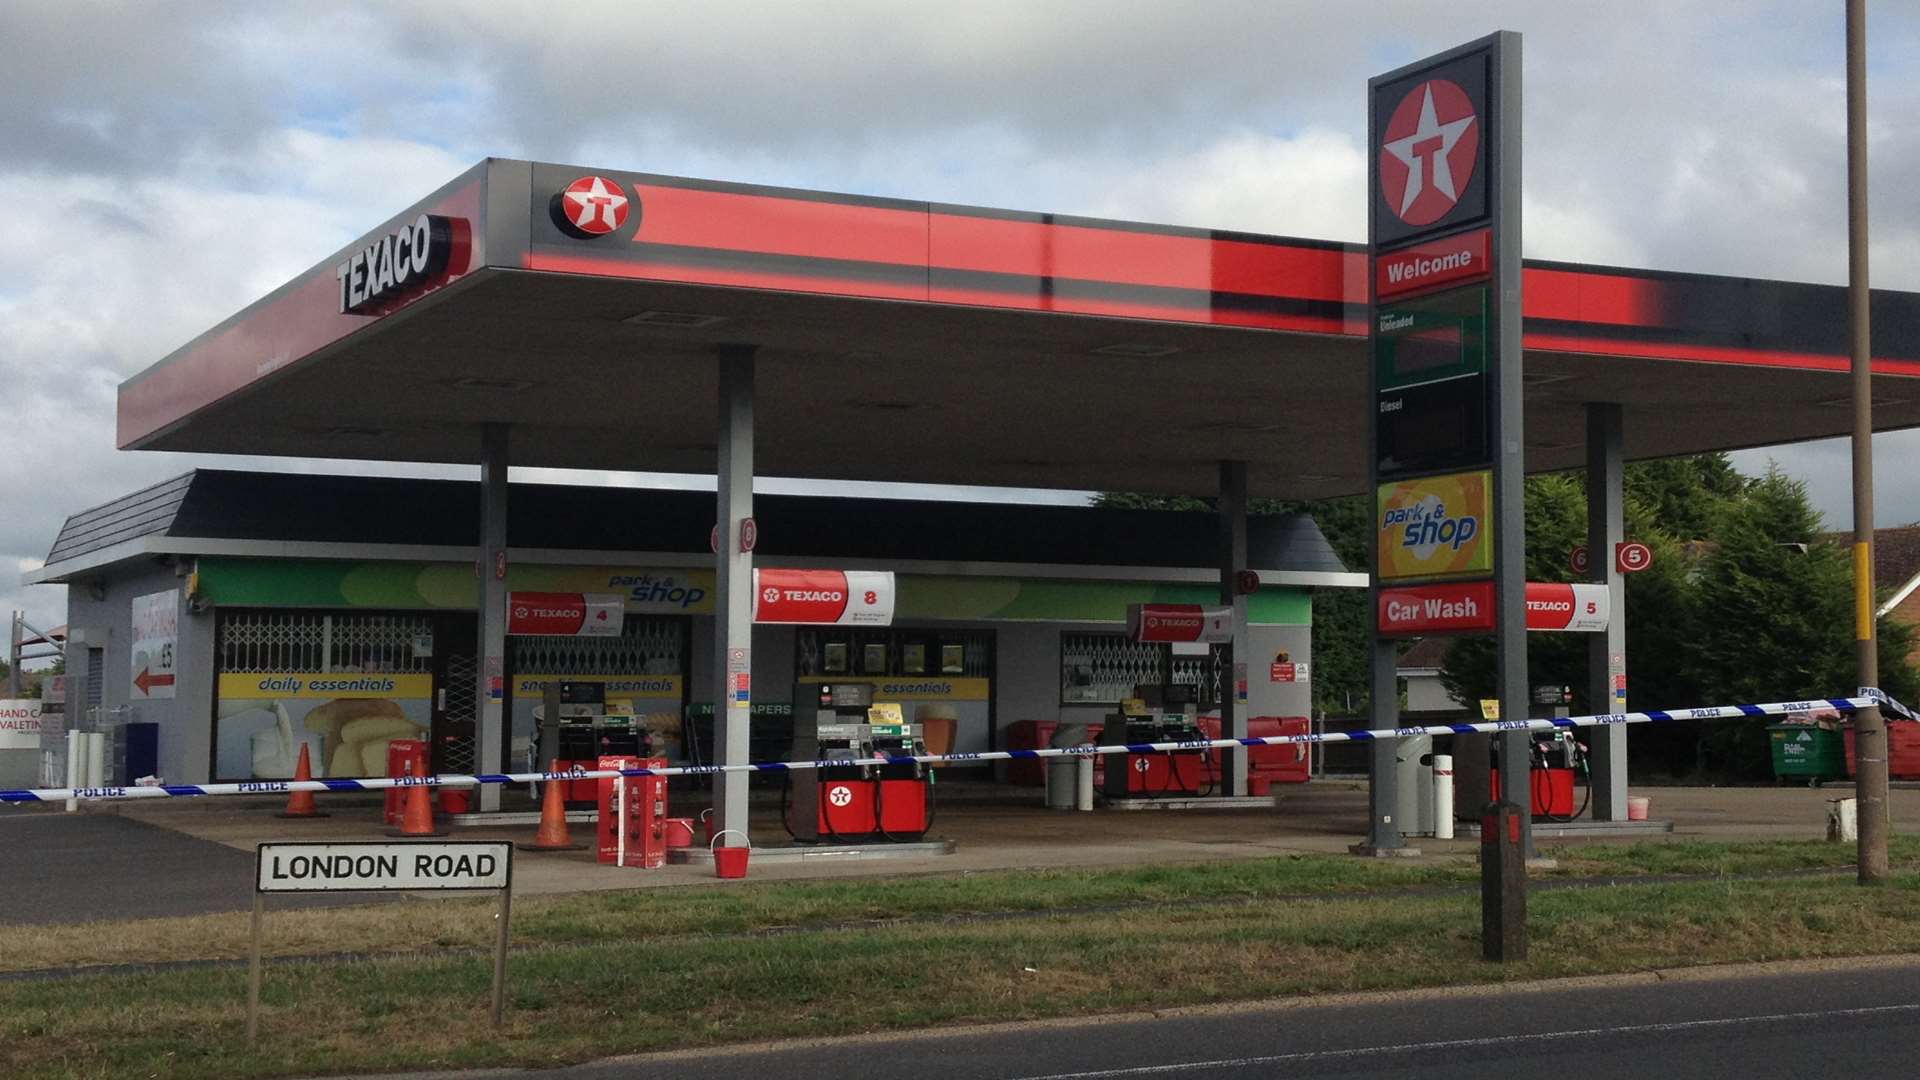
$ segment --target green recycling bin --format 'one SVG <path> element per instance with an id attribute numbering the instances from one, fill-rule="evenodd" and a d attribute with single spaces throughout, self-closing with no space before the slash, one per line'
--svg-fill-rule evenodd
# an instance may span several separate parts
<path id="1" fill-rule="evenodd" d="M 1844 743 L 1840 732 L 1803 724 L 1778 724 L 1767 727 L 1772 755 L 1773 769 L 1777 780 L 1803 779 L 1813 787 L 1828 779 L 1839 779 L 1845 775 Z"/>

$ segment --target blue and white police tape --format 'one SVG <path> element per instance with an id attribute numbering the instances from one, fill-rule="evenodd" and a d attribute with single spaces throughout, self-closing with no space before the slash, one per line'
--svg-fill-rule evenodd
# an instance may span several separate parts
<path id="1" fill-rule="evenodd" d="M 1857 697 L 1870 698 L 1882 708 L 1892 711 L 1904 719 L 1911 721 L 1920 720 L 1910 709 L 1877 687 L 1861 687 L 1858 692 Z"/>
<path id="2" fill-rule="evenodd" d="M 1415 726 L 1387 729 L 1277 736 L 971 752 L 864 758 L 625 769 L 356 779 L 262 780 L 235 783 L 114 787 L 0 790 L 0 803 L 88 800 L 369 791 L 417 787 L 467 787 L 563 780 L 655 776 L 699 776 L 746 772 L 788 772 L 854 765 L 979 763 L 983 762 L 1246 747 L 1385 740 L 1418 736 L 1537 731 L 1672 721 L 1735 719 L 1781 715 L 1827 709 L 1845 713 L 1880 705 L 1907 711 L 1878 690 L 1855 697 L 1552 718 Z"/>

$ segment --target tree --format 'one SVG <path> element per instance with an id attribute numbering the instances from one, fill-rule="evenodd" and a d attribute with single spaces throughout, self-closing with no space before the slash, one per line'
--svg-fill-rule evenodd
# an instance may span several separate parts
<path id="1" fill-rule="evenodd" d="M 1820 516 L 1808 500 L 1804 484 L 1771 468 L 1726 509 L 1694 583 L 1688 661 L 1693 681 L 1718 704 L 1847 695 L 1857 684 L 1854 636 L 1852 568 L 1849 549 L 1823 536 Z M 1756 779 L 1771 775 L 1765 718 L 1711 723 L 1701 738 L 1706 767 L 1732 776 Z M 1878 627 L 1882 643 L 1881 686 L 1896 698 L 1910 700 L 1920 679 L 1905 658 L 1913 640 L 1913 628 L 1881 618 Z"/>

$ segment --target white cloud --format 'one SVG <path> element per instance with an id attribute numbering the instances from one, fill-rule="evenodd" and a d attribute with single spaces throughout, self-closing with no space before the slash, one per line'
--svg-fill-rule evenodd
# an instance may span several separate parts
<path id="1" fill-rule="evenodd" d="M 0 432 L 0 560 L 37 561 L 67 513 L 189 467 L 191 458 L 111 450 L 115 385 L 490 153 L 1047 211 L 1342 239 L 1362 236 L 1364 77 L 1503 25 L 1526 34 L 1526 249 L 1530 256 L 1834 282 L 1844 275 L 1839 12 L 1786 0 L 1745 5 L 1735 31 L 1724 4 L 1679 0 L 1563 6 L 1506 0 L 1461 6 L 1388 0 L 1366 7 L 1219 0 L 1200 6 L 1143 0 L 985 0 L 967 5 L 848 0 L 801 4 L 590 2 L 456 4 L 122 5 L 75 35 L 72 4 L 19 0 L 0 8 L 0 299 L 0 373 L 8 385 L 9 422 Z M 1872 4 L 1876 284 L 1920 290 L 1920 179 L 1920 11 L 1884 0 Z M 1920 434 L 1882 437 L 1882 519 L 1920 519 Z M 1844 452 L 1779 448 L 1782 464 L 1809 477 L 1824 509 L 1845 501 Z M 0 599 L 57 623 L 58 592 L 0 586 Z M 251 463 L 344 472 L 341 462 Z"/>

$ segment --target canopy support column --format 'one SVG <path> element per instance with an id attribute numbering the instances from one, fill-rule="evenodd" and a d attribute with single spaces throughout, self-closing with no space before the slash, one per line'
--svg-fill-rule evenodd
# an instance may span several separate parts
<path id="1" fill-rule="evenodd" d="M 752 555 L 741 548 L 742 524 L 753 514 L 753 426 L 755 346 L 730 344 L 718 347 L 717 530 L 714 667 L 716 674 L 714 749 L 720 766 L 748 763 L 751 711 Z M 722 772 L 715 779 L 714 812 L 718 822 L 716 830 L 735 830 L 736 836 L 723 844 L 748 845 L 749 773 Z"/>
<path id="2" fill-rule="evenodd" d="M 1624 576 L 1615 569 L 1613 552 L 1624 541 L 1623 408 L 1618 404 L 1595 402 L 1586 404 L 1587 456 L 1587 545 L 1590 579 L 1609 588 L 1610 616 L 1606 631 L 1589 635 L 1590 712 L 1622 712 L 1626 710 L 1626 619 Z M 1627 817 L 1627 727 L 1605 724 L 1588 730 L 1592 739 L 1591 760 L 1592 818 L 1596 821 L 1624 821 Z"/>
<path id="3" fill-rule="evenodd" d="M 1238 575 L 1248 567 L 1248 474 L 1246 461 L 1221 461 L 1219 471 L 1218 517 L 1220 529 L 1220 600 L 1232 610 L 1231 670 L 1222 688 L 1221 715 L 1223 737 L 1243 739 L 1249 735 L 1248 706 L 1245 690 L 1252 657 L 1248 628 L 1248 598 L 1238 587 Z M 1249 752 L 1245 745 L 1226 749 L 1222 772 L 1224 794 L 1230 798 L 1248 795 Z"/>
<path id="4" fill-rule="evenodd" d="M 505 741 L 503 698 L 506 643 L 509 425 L 502 423 L 485 423 L 481 430 L 481 496 L 478 611 L 479 615 L 476 702 L 476 764 L 480 774 L 501 774 Z M 484 813 L 500 810 L 501 784 L 482 784 L 478 789 L 478 809 Z"/>

